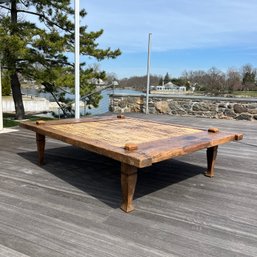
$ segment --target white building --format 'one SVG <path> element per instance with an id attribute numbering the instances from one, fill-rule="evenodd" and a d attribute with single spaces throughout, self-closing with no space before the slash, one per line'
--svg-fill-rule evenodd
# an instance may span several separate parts
<path id="1" fill-rule="evenodd" d="M 186 92 L 186 87 L 184 86 L 178 86 L 171 82 L 168 82 L 168 83 L 161 85 L 155 86 L 151 86 L 151 90 L 164 91 L 162 90 L 174 92 L 176 93 L 177 92 Z"/>
<path id="2" fill-rule="evenodd" d="M 169 83 L 164 84 L 165 90 L 170 90 L 174 91 L 179 90 L 179 86 L 176 85 L 171 82 L 167 82 Z"/>

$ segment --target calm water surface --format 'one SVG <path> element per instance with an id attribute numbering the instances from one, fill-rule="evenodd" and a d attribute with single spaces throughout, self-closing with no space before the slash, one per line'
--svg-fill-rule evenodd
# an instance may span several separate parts
<path id="1" fill-rule="evenodd" d="M 124 89 L 106 89 L 101 92 L 102 98 L 100 101 L 99 106 L 98 108 L 94 108 L 90 109 L 82 107 L 80 111 L 81 111 L 82 116 L 85 112 L 87 112 L 94 115 L 101 114 L 109 111 L 109 101 L 110 103 L 109 96 L 111 94 L 115 94 L 119 93 L 126 94 L 134 94 L 143 93 L 139 91 Z M 26 89 L 23 89 L 22 92 L 23 94 L 40 97 L 45 98 L 51 102 L 55 102 L 51 94 L 47 93 L 43 93 L 36 89 L 30 88 Z M 73 99 L 75 98 L 73 94 L 71 94 L 67 93 L 65 96 L 66 98 Z"/>

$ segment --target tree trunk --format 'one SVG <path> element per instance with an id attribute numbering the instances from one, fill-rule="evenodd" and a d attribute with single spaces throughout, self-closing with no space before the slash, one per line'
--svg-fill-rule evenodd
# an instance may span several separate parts
<path id="1" fill-rule="evenodd" d="M 16 115 L 16 119 L 20 120 L 25 118 L 25 113 L 23 104 L 21 91 L 20 84 L 16 69 L 16 59 L 14 59 L 10 66 L 12 71 L 12 75 L 10 76 L 11 82 L 12 93 L 15 107 Z M 13 27 L 11 30 L 11 35 L 15 35 L 16 32 L 17 34 L 17 0 L 12 0 L 11 3 L 11 21 L 13 25 Z"/>
<path id="2" fill-rule="evenodd" d="M 10 76 L 11 80 L 11 85 L 13 98 L 15 107 L 16 115 L 16 119 L 20 120 L 25 118 L 25 113 L 22 99 L 22 95 L 21 91 L 20 84 L 17 73 L 16 72 Z"/>

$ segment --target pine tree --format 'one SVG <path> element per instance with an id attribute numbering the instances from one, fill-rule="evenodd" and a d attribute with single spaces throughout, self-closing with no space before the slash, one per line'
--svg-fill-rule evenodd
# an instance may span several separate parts
<path id="1" fill-rule="evenodd" d="M 70 86 L 74 84 L 74 65 L 67 57 L 68 53 L 74 52 L 74 26 L 73 19 L 74 11 L 69 0 L 64 0 L 60 1 L 54 0 L 11 0 L 11 4 L 0 4 L 0 52 L 3 56 L 2 60 L 3 66 L 10 74 L 11 87 L 14 101 L 17 119 L 22 119 L 25 115 L 20 87 L 19 74 L 26 78 L 34 79 L 43 85 L 49 85 L 53 88 L 60 86 Z M 92 32 L 87 32 L 87 26 L 80 26 L 81 55 L 93 57 L 98 61 L 108 58 L 115 58 L 121 54 L 120 49 L 112 50 L 110 48 L 104 49 L 100 49 L 96 41 L 102 34 L 103 30 Z M 85 66 L 86 62 L 81 65 L 82 92 L 91 91 L 93 86 L 88 83 L 88 80 L 93 77 L 104 77 L 105 73 Z M 81 19 L 87 15 L 84 8 L 80 13 Z"/>
<path id="2" fill-rule="evenodd" d="M 249 64 L 247 64 L 243 66 L 242 71 L 242 79 L 243 89 L 246 90 L 253 90 L 255 88 L 256 78 L 257 71 Z"/>
<path id="3" fill-rule="evenodd" d="M 164 78 L 164 84 L 166 84 L 171 81 L 171 79 L 168 73 L 167 72 Z"/>

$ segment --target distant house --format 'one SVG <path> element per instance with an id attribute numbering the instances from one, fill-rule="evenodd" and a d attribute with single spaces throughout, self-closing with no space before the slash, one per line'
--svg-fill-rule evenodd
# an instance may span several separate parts
<path id="1" fill-rule="evenodd" d="M 169 83 L 164 84 L 165 90 L 173 90 L 174 91 L 179 90 L 179 87 L 171 82 L 167 82 Z"/>
<path id="2" fill-rule="evenodd" d="M 154 90 L 160 91 L 162 90 L 176 92 L 185 92 L 186 90 L 186 86 L 178 86 L 171 82 L 168 82 L 168 83 L 161 85 L 155 86 L 151 86 L 151 89 Z"/>
<path id="3" fill-rule="evenodd" d="M 186 91 L 186 86 L 180 86 L 179 89 L 180 93 L 181 91 L 184 92 Z"/>
<path id="4" fill-rule="evenodd" d="M 163 85 L 159 85 L 154 88 L 157 90 L 165 90 L 165 86 Z"/>

